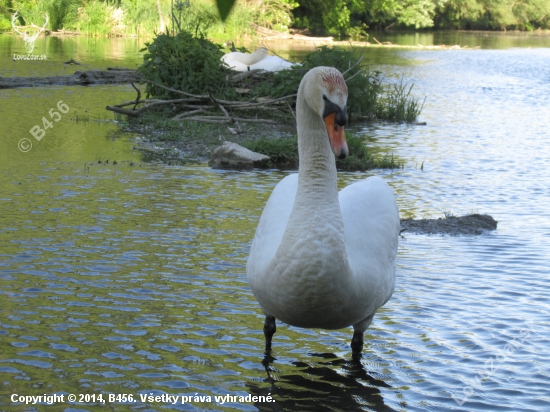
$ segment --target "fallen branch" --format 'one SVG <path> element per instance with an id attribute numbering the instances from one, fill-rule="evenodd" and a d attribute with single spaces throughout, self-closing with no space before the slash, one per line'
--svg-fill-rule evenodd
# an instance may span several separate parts
<path id="1" fill-rule="evenodd" d="M 183 99 L 178 99 L 174 100 L 169 100 L 165 101 L 159 100 L 146 105 L 141 108 L 137 110 L 130 110 L 121 108 L 121 105 L 113 106 L 107 106 L 106 109 L 115 112 L 122 114 L 125 114 L 133 116 L 137 116 L 153 107 L 169 104 L 178 103 Z M 197 108 L 197 105 L 184 105 L 193 108 Z M 137 102 L 130 102 L 130 104 L 123 104 L 126 106 Z M 203 106 L 198 106 L 199 108 L 203 108 Z M 142 103 L 142 101 L 137 103 Z M 138 105 L 136 104 L 134 108 Z"/>
<path id="2" fill-rule="evenodd" d="M 363 58 L 363 55 L 361 55 L 358 60 L 357 60 L 353 66 L 349 67 L 346 71 L 342 73 L 343 76 L 353 69 L 354 68 L 360 63 Z"/>
<path id="3" fill-rule="evenodd" d="M 141 91 L 133 84 L 135 83 L 131 83 L 132 87 L 137 91 L 137 95 L 135 103 L 133 110 L 135 110 L 138 104 L 139 104 L 139 100 L 141 97 Z"/>
<path id="4" fill-rule="evenodd" d="M 210 92 L 209 95 L 210 95 L 210 99 L 217 104 L 220 109 L 224 115 L 224 116 L 228 118 L 230 117 L 227 111 L 219 101 L 213 96 L 212 92 Z"/>
<path id="5" fill-rule="evenodd" d="M 289 102 L 287 101 L 289 100 L 286 100 L 288 107 L 291 113 L 294 118 L 295 120 L 296 118 L 296 116 Z"/>
<path id="6" fill-rule="evenodd" d="M 137 110 L 133 110 L 125 109 L 113 106 L 106 106 L 107 110 L 122 114 L 133 116 L 136 116 L 142 113 L 150 107 L 146 106 L 142 108 Z"/>
<path id="7" fill-rule="evenodd" d="M 230 83 L 235 83 L 241 81 L 247 77 L 252 76 L 257 73 L 260 72 L 265 71 L 261 69 L 252 69 L 254 70 L 249 70 L 239 74 L 237 74 L 233 76 L 229 79 Z"/>
<path id="8" fill-rule="evenodd" d="M 237 122 L 237 121 L 255 123 L 259 123 L 276 124 L 277 122 L 273 120 L 267 119 L 253 119 L 232 117 L 218 116 L 195 116 L 193 117 L 187 117 L 177 120 L 192 120 L 204 122 L 208 123 L 223 124 L 229 124 Z"/>
<path id="9" fill-rule="evenodd" d="M 196 95 L 185 92 L 175 89 L 168 87 L 152 81 L 146 79 L 146 83 L 152 84 L 156 86 L 172 92 L 185 95 L 191 97 L 203 99 L 208 99 L 209 96 L 205 95 Z"/>
<path id="10" fill-rule="evenodd" d="M 205 110 L 203 109 L 196 109 L 198 110 L 193 110 L 189 112 L 186 112 L 179 114 L 171 119 L 175 121 L 183 119 L 185 117 L 196 115 L 196 114 L 205 112 Z"/>
<path id="11" fill-rule="evenodd" d="M 154 103 L 161 104 L 174 104 L 178 103 L 197 102 L 201 102 L 202 100 L 203 99 L 189 98 L 184 98 L 182 99 L 165 100 L 157 99 L 149 99 L 141 100 L 137 103 L 142 104 L 150 104 Z M 137 102 L 135 101 L 128 101 L 112 107 L 123 107 L 135 104 Z"/>

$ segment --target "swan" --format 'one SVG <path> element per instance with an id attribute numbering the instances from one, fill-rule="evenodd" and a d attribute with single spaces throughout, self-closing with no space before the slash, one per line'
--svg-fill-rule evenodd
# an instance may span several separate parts
<path id="1" fill-rule="evenodd" d="M 228 53 L 221 57 L 221 60 L 227 64 L 232 70 L 243 72 L 248 70 L 248 66 L 252 65 L 258 62 L 263 59 L 267 56 L 267 49 L 264 47 L 259 47 L 254 53 L 232 52 Z"/>
<path id="2" fill-rule="evenodd" d="M 271 341 L 276 329 L 276 318 L 292 326 L 308 328 L 339 329 L 353 325 L 354 332 L 351 343 L 353 357 L 361 356 L 364 332 L 372 322 L 375 312 L 391 298 L 395 283 L 395 264 L 400 226 L 398 209 L 392 189 L 379 177 L 371 177 L 352 184 L 338 192 L 336 167 L 334 155 L 344 159 L 348 153 L 344 132 L 346 121 L 347 86 L 341 73 L 336 68 L 316 67 L 307 72 L 299 86 L 296 108 L 299 154 L 299 172 L 286 177 L 276 185 L 261 215 L 251 247 L 246 270 L 249 285 L 265 316 L 264 331 L 267 353 L 271 352 Z"/>
<path id="3" fill-rule="evenodd" d="M 275 72 L 282 70 L 288 69 L 297 64 L 288 61 L 277 56 L 267 56 L 268 50 L 264 47 L 259 47 L 255 52 L 251 54 L 239 52 L 230 52 L 221 57 L 221 60 L 227 64 L 232 70 L 242 72 L 257 69 Z"/>
<path id="4" fill-rule="evenodd" d="M 251 70 L 255 69 L 259 69 L 273 72 L 277 72 L 283 70 L 289 69 L 298 63 L 293 63 L 277 56 L 267 56 L 256 63 L 249 66 Z"/>

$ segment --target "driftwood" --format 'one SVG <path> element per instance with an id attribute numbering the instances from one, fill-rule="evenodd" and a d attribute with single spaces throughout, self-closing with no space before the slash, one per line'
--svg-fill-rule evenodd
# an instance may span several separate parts
<path id="1" fill-rule="evenodd" d="M 282 114 L 287 113 L 287 108 L 290 113 L 295 116 L 288 99 L 294 99 L 296 94 L 290 95 L 275 99 L 265 98 L 259 98 L 254 101 L 230 101 L 216 98 L 211 91 L 208 95 L 198 95 L 185 92 L 150 81 L 145 81 L 155 86 L 186 97 L 179 99 L 164 100 L 158 99 L 140 99 L 141 95 L 138 89 L 138 95 L 135 101 L 130 101 L 112 106 L 107 106 L 106 109 L 117 113 L 133 116 L 138 116 L 151 108 L 163 105 L 171 105 L 177 109 L 184 109 L 188 110 L 175 115 L 171 120 L 178 121 L 194 121 L 215 124 L 235 124 L 237 133 L 243 132 L 238 122 L 277 124 L 276 120 L 270 119 L 237 117 L 229 113 L 234 110 L 267 111 L 273 114 Z M 130 110 L 123 107 L 134 105 L 134 109 Z M 217 111 L 221 112 L 222 116 L 214 113 Z M 137 105 L 143 105 L 142 107 L 136 110 Z"/>
<path id="2" fill-rule="evenodd" d="M 4 89 L 26 87 L 35 87 L 55 85 L 78 86 L 83 86 L 99 84 L 122 84 L 139 82 L 142 76 L 134 71 L 126 70 L 109 70 L 105 71 L 99 70 L 93 70 L 84 72 L 78 71 L 72 75 L 62 76 L 40 77 L 0 77 L 0 89 Z"/>

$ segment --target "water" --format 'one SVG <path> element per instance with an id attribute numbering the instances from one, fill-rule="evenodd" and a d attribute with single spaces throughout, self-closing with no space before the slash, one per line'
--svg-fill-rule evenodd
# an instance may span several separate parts
<path id="1" fill-rule="evenodd" d="M 381 153 L 392 152 L 408 161 L 404 170 L 340 173 L 340 185 L 374 174 L 381 174 L 395 189 L 402 217 L 432 217 L 473 212 L 489 213 L 499 221 L 498 231 L 473 238 L 403 234 L 399 247 L 396 290 L 390 302 L 379 311 L 367 333 L 361 364 L 350 361 L 351 330 L 329 331 L 300 329 L 280 324 L 274 339 L 273 359 L 263 359 L 262 315 L 246 283 L 245 268 L 249 245 L 261 210 L 273 186 L 287 173 L 274 170 L 245 172 L 215 171 L 205 166 L 169 166 L 145 163 L 133 147 L 133 135 L 121 133 L 103 106 L 136 97 L 130 86 L 58 87 L 0 91 L 0 410 L 13 411 L 99 410 L 99 402 L 67 403 L 68 394 L 101 394 L 111 410 L 217 410 L 550 411 L 550 323 L 548 319 L 550 210 L 548 131 L 550 127 L 550 48 L 426 51 L 378 50 L 371 55 L 390 81 L 414 81 L 416 95 L 428 97 L 421 119 L 427 126 L 385 125 L 355 126 Z M 48 62 L 13 62 L 7 59 L 23 41 L 0 35 L 0 75 L 57 73 L 59 63 L 68 59 L 64 46 L 48 52 Z M 85 62 L 95 69 L 114 64 L 131 68 L 140 42 L 97 40 L 99 50 L 121 49 L 120 58 L 90 55 Z M 61 99 L 71 108 L 38 143 L 28 132 Z M 12 403 L 10 395 L 64 394 L 65 400 L 52 406 Z M 212 397 L 211 401 L 178 403 L 141 401 L 140 394 Z M 275 402 L 216 402 L 215 395 L 272 396 Z M 136 402 L 120 403 L 107 394 L 132 394 Z M 17 148 L 20 138 L 30 138 L 33 148 L 24 154 Z M 84 53 L 88 39 L 76 39 L 72 49 Z"/>

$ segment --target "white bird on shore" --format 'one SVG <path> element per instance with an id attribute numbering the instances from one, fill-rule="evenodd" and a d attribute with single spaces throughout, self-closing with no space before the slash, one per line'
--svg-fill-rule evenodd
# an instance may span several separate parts
<path id="1" fill-rule="evenodd" d="M 255 69 L 259 69 L 273 72 L 277 72 L 279 71 L 289 69 L 298 63 L 293 63 L 277 56 L 266 56 L 266 57 L 254 64 L 249 66 L 251 70 Z"/>
<path id="2" fill-rule="evenodd" d="M 225 62 L 232 70 L 242 72 L 250 70 L 259 69 L 274 72 L 291 68 L 295 63 L 290 62 L 277 56 L 267 56 L 268 50 L 264 47 L 260 47 L 254 53 L 248 54 L 250 53 L 234 52 L 228 53 L 221 57 L 221 60 Z"/>
<path id="3" fill-rule="evenodd" d="M 354 332 L 351 344 L 353 355 L 359 357 L 363 346 L 363 334 L 370 324 L 376 311 L 390 299 L 395 286 L 395 262 L 400 227 L 398 209 L 392 189 L 380 177 L 371 177 L 348 186 L 338 193 L 337 176 L 334 154 L 343 159 L 348 153 L 343 127 L 346 123 L 347 86 L 341 73 L 334 68 L 318 67 L 309 71 L 302 80 L 298 91 L 296 111 L 298 125 L 299 173 L 290 175 L 276 185 L 262 213 L 251 248 L 247 266 L 248 282 L 266 317 L 264 328 L 266 351 L 270 352 L 272 337 L 276 330 L 275 318 L 294 326 L 309 328 L 338 329 L 353 325 Z"/>
<path id="4" fill-rule="evenodd" d="M 221 60 L 225 62 L 229 67 L 236 71 L 244 72 L 248 70 L 248 66 L 250 66 L 258 62 L 266 57 L 268 50 L 264 47 L 259 47 L 254 53 L 232 52 L 228 53 L 221 57 Z"/>

